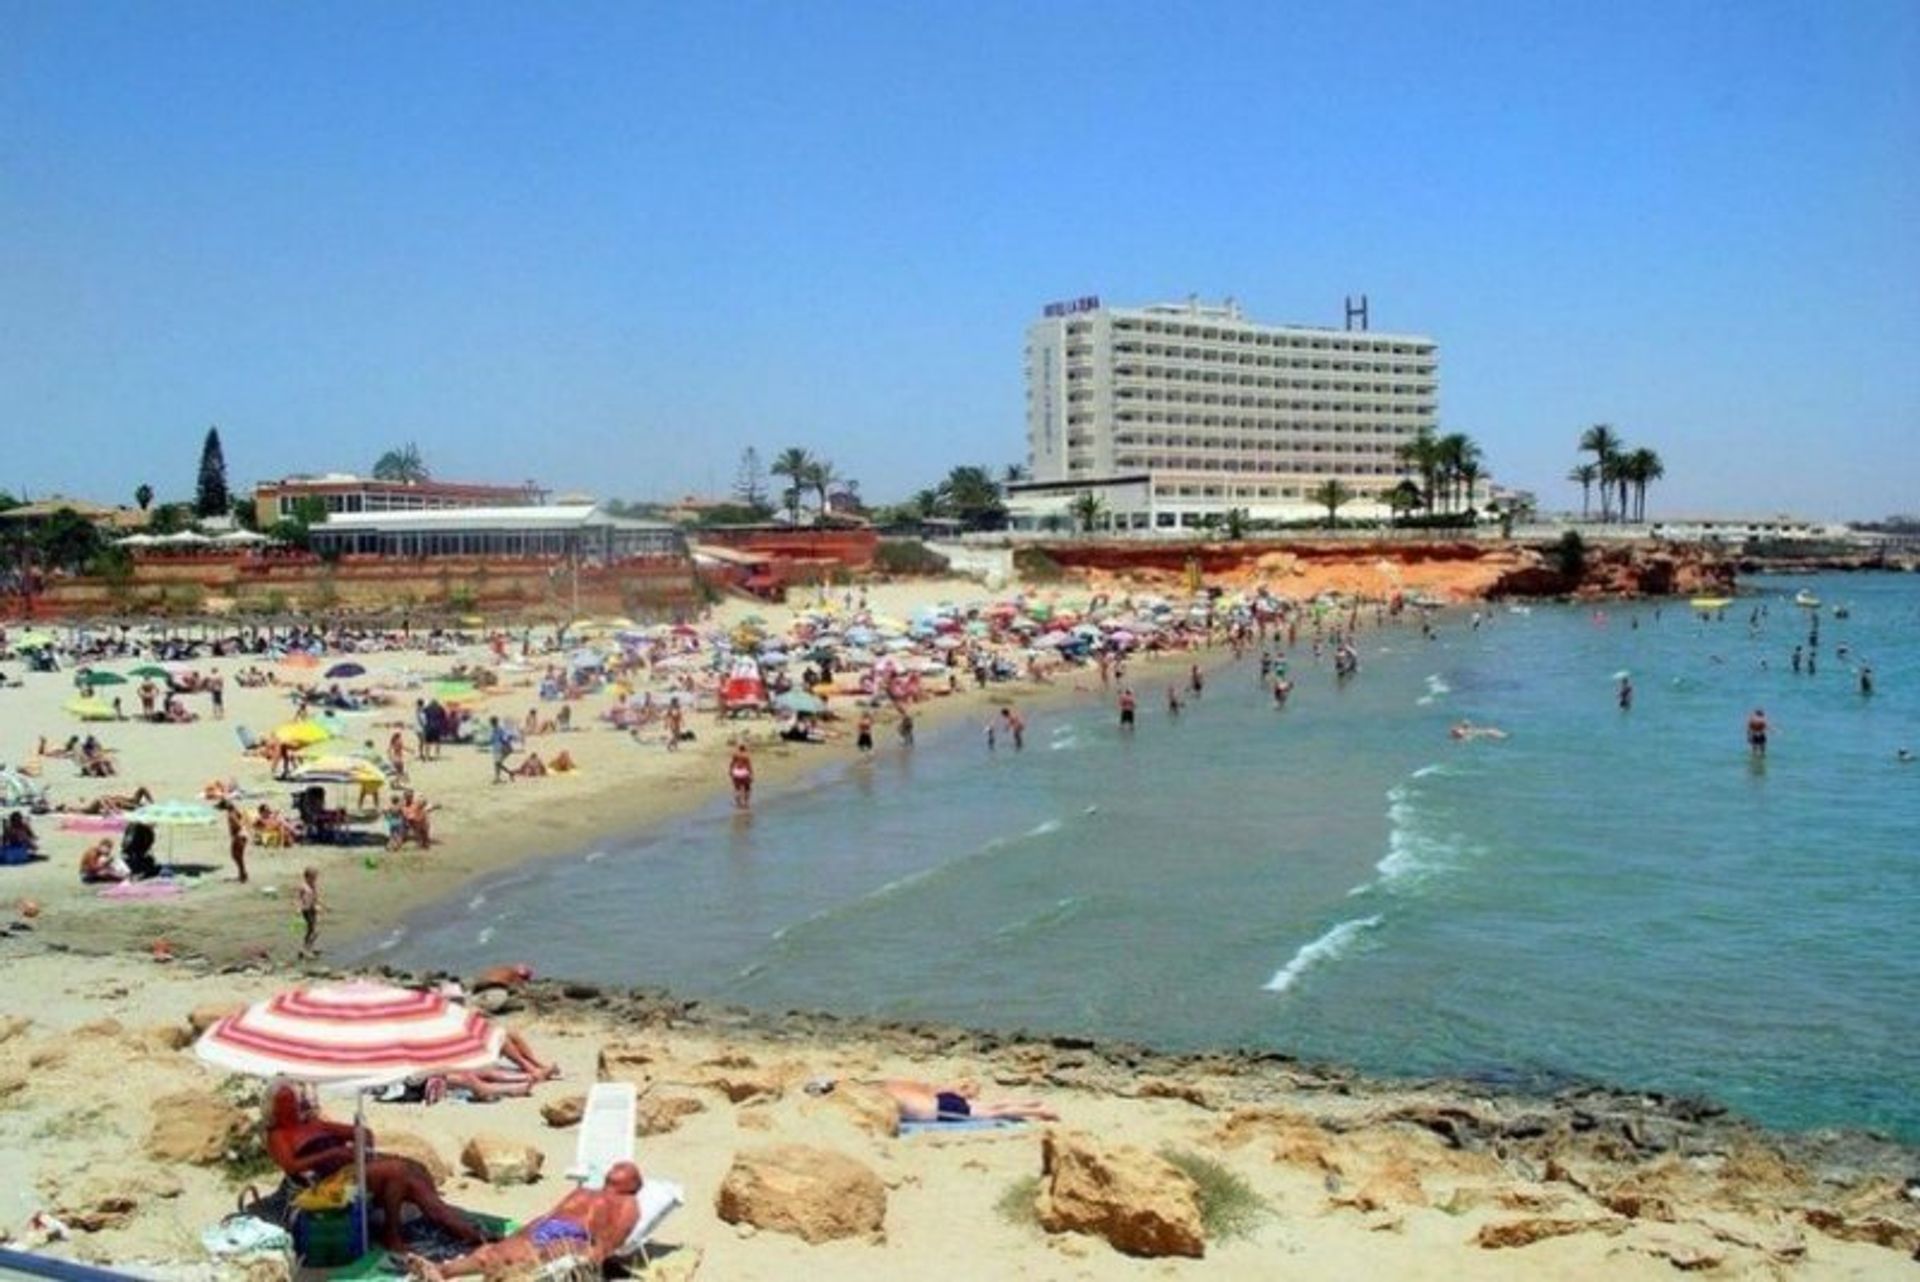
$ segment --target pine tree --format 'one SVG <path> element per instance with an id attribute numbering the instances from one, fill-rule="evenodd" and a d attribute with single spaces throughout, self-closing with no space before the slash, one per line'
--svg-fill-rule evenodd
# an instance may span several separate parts
<path id="1" fill-rule="evenodd" d="M 741 505 L 759 512 L 768 511 L 766 476 L 756 449 L 750 446 L 743 451 L 734 487 L 734 495 Z"/>
<path id="2" fill-rule="evenodd" d="M 226 466 L 217 427 L 210 427 L 204 442 L 200 460 L 194 511 L 201 518 L 229 515 L 232 506 L 226 478 Z"/>

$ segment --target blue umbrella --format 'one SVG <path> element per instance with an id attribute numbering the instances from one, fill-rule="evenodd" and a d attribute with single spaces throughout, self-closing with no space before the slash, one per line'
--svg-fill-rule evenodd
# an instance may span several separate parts
<path id="1" fill-rule="evenodd" d="M 826 706 L 824 701 L 813 695 L 803 691 L 791 690 L 775 696 L 773 703 L 779 709 L 796 713 L 819 714 L 825 711 Z"/>
<path id="2" fill-rule="evenodd" d="M 365 675 L 366 669 L 361 664 L 350 662 L 343 662 L 334 665 L 325 671 L 325 678 L 334 680 L 354 678 Z"/>

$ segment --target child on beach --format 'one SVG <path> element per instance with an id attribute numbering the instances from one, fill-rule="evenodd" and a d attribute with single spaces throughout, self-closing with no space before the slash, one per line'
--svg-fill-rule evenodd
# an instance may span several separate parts
<path id="1" fill-rule="evenodd" d="M 323 904 L 318 887 L 318 869 L 310 866 L 303 870 L 302 880 L 296 891 L 296 903 L 304 925 L 304 934 L 299 956 L 305 957 L 317 955 L 317 923 Z"/>
<path id="2" fill-rule="evenodd" d="M 749 808 L 753 781 L 753 766 L 745 743 L 737 744 L 729 764 L 729 776 L 733 789 L 736 808 L 745 809 Z"/>

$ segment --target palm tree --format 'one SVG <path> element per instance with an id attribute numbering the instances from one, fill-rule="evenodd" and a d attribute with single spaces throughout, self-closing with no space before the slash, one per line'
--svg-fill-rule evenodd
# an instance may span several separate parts
<path id="1" fill-rule="evenodd" d="M 1249 513 L 1245 507 L 1232 507 L 1227 510 L 1223 519 L 1225 537 L 1231 541 L 1239 541 L 1245 537 L 1249 527 Z"/>
<path id="2" fill-rule="evenodd" d="M 1627 465 L 1636 494 L 1636 521 L 1645 522 L 1646 490 L 1651 483 L 1664 477 L 1664 465 L 1658 454 L 1650 448 L 1641 447 L 1634 450 L 1627 456 Z"/>
<path id="3" fill-rule="evenodd" d="M 150 484 L 142 483 L 136 489 L 134 495 L 139 509 L 144 513 L 149 509 L 154 497 L 154 492 Z"/>
<path id="4" fill-rule="evenodd" d="M 915 493 L 910 503 L 916 510 L 922 520 L 940 516 L 945 506 L 944 496 L 938 488 L 925 488 Z"/>
<path id="5" fill-rule="evenodd" d="M 1446 505 L 1450 511 L 1457 502 L 1459 483 L 1468 454 L 1476 449 L 1464 433 L 1451 433 L 1439 439 L 1436 446 L 1437 464 L 1441 479 L 1442 490 L 1446 498 Z"/>
<path id="6" fill-rule="evenodd" d="M 415 484 L 429 480 L 429 471 L 417 444 L 410 441 L 400 448 L 389 450 L 382 454 L 373 466 L 372 473 L 375 479 Z"/>
<path id="7" fill-rule="evenodd" d="M 1005 466 L 1002 472 L 1001 482 L 1004 486 L 1023 482 L 1029 479 L 1030 473 L 1026 465 L 1018 463 L 1013 463 Z"/>
<path id="8" fill-rule="evenodd" d="M 1399 446 L 1396 451 L 1396 458 L 1403 466 L 1419 474 L 1422 479 L 1423 505 L 1431 511 L 1435 506 L 1437 477 L 1441 463 L 1438 440 L 1431 427 L 1422 426 L 1413 437 Z"/>
<path id="9" fill-rule="evenodd" d="M 1591 488 L 1599 477 L 1599 467 L 1591 462 L 1578 464 L 1567 473 L 1567 479 L 1581 486 L 1583 495 L 1582 516 L 1583 521 L 1588 519 Z"/>
<path id="10" fill-rule="evenodd" d="M 788 484 L 783 492 L 784 504 L 788 510 L 790 522 L 797 524 L 802 490 L 810 484 L 815 462 L 807 451 L 798 447 L 788 447 L 769 465 L 770 474 L 786 478 Z"/>
<path id="11" fill-rule="evenodd" d="M 1419 485 L 1410 479 L 1403 479 L 1400 483 L 1387 492 L 1382 498 L 1393 514 L 1394 521 L 1398 523 L 1406 513 L 1424 506 L 1424 499 Z"/>
<path id="12" fill-rule="evenodd" d="M 1610 493 L 1617 488 L 1619 498 L 1618 515 L 1623 522 L 1628 519 L 1628 508 L 1627 497 L 1631 482 L 1629 471 L 1628 456 L 1615 452 L 1602 460 L 1600 466 L 1603 501 L 1603 519 L 1609 519 L 1608 514 L 1611 506 Z"/>
<path id="13" fill-rule="evenodd" d="M 963 465 L 952 469 L 942 484 L 946 499 L 956 517 L 971 527 L 996 528 L 1005 511 L 999 488 L 989 467 L 974 465 Z"/>
<path id="14" fill-rule="evenodd" d="M 1106 510 L 1105 502 L 1096 494 L 1089 490 L 1081 492 L 1073 501 L 1070 509 L 1082 533 L 1091 534 L 1099 520 Z"/>
<path id="15" fill-rule="evenodd" d="M 1455 465 L 1455 472 L 1465 489 L 1465 507 L 1470 510 L 1475 507 L 1475 487 L 1483 472 L 1483 456 L 1480 446 L 1469 437 L 1463 437 Z"/>
<path id="16" fill-rule="evenodd" d="M 1610 493 L 1606 483 L 1607 461 L 1620 453 L 1623 446 L 1622 437 L 1608 424 L 1602 423 L 1591 426 L 1582 433 L 1579 442 L 1579 450 L 1594 453 L 1602 482 L 1602 521 L 1611 519 Z"/>
<path id="17" fill-rule="evenodd" d="M 1338 510 L 1356 497 L 1354 491 L 1340 478 L 1330 478 L 1324 482 L 1310 490 L 1307 497 L 1314 503 L 1326 507 L 1328 514 L 1328 529 L 1336 528 Z"/>
<path id="18" fill-rule="evenodd" d="M 830 460 L 820 459 L 814 461 L 808 471 L 806 482 L 816 492 L 819 512 L 822 516 L 827 515 L 829 507 L 828 498 L 830 487 L 840 479 Z"/>

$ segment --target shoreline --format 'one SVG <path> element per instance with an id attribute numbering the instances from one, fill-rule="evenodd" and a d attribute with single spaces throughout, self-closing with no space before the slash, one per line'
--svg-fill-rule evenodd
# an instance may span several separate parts
<path id="1" fill-rule="evenodd" d="M 937 1274 L 965 1251 L 973 1274 L 1122 1282 L 1153 1277 L 1269 1279 L 1277 1252 L 1333 1276 L 1652 1279 L 1725 1265 L 1725 1275 L 1860 1279 L 1895 1272 L 1920 1248 L 1920 1209 L 1905 1192 L 1920 1150 L 1860 1132 L 1774 1133 L 1699 1100 L 1580 1085 L 1538 1095 L 1453 1079 L 1379 1079 L 1266 1051 L 1171 1054 L 1128 1043 L 795 1013 L 773 1014 L 679 999 L 663 992 L 540 980 L 491 1008 L 563 1066 L 564 1077 L 527 1098 L 486 1105 L 375 1104 L 372 1127 L 404 1152 L 429 1154 L 456 1205 L 526 1219 L 556 1199 L 574 1139 L 568 1102 L 593 1081 L 634 1081 L 663 1112 L 643 1121 L 642 1166 L 684 1183 L 689 1202 L 663 1229 L 662 1276 L 773 1280 L 824 1267 L 857 1282 Z M 0 1076 L 10 1095 L 0 1139 L 35 1136 L 33 1145 L 0 1143 L 0 1177 L 77 1226 L 52 1252 L 107 1264 L 181 1260 L 180 1221 L 213 1223 L 233 1207 L 233 1188 L 217 1157 L 169 1158 L 162 1108 L 212 1125 L 251 1125 L 250 1088 L 210 1073 L 191 1056 L 189 1023 L 292 981 L 325 982 L 343 971 L 180 960 L 131 983 L 124 957 L 87 958 L 14 936 L 0 939 L 0 959 L 28 985 L 77 984 L 71 1004 L 42 1012 L 18 990 L 0 998 Z M 1264 1211 L 1247 1237 L 1207 1240 L 1204 1260 L 1136 1258 L 1087 1235 L 1045 1233 L 1006 1214 L 1055 1140 L 1106 1152 L 1203 1154 L 1257 1196 Z M 775 1227 L 731 1223 L 716 1194 L 728 1172 L 772 1143 L 872 1170 L 885 1216 L 880 1231 L 812 1246 Z M 894 1137 L 863 1084 L 882 1076 L 985 1081 L 988 1095 L 1041 1097 L 1068 1120 L 989 1136 Z M 518 1186 L 463 1175 L 451 1156 L 476 1135 L 544 1154 L 545 1175 Z M 131 1092 L 105 1129 L 85 1083 L 112 1063 Z M 146 1189 L 145 1199 L 115 1202 L 88 1169 L 111 1160 L 114 1188 Z M 819 1099 L 802 1086 L 823 1073 L 845 1087 Z M 428 983 L 439 976 L 380 971 L 393 980 Z"/>

